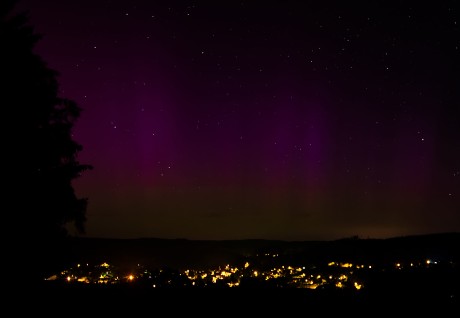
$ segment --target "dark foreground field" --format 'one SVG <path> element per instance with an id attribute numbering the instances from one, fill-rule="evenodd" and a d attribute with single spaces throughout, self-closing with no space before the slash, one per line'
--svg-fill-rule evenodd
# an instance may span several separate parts
<path id="1" fill-rule="evenodd" d="M 352 314 L 356 316 L 370 317 L 383 315 L 418 314 L 434 314 L 438 317 L 456 316 L 459 312 L 460 304 L 458 290 L 429 290 L 404 286 L 395 289 L 385 288 L 362 291 L 344 290 L 311 290 L 307 289 L 227 288 L 222 289 L 208 288 L 196 288 L 185 289 L 177 288 L 157 289 L 142 287 L 126 286 L 63 285 L 55 284 L 46 285 L 25 289 L 17 295 L 13 302 L 18 302 L 15 312 L 15 316 L 43 314 L 50 316 L 90 316 L 102 315 L 106 317 L 127 315 L 131 317 L 143 316 L 147 317 L 184 316 L 250 316 L 310 316 L 314 314 Z"/>

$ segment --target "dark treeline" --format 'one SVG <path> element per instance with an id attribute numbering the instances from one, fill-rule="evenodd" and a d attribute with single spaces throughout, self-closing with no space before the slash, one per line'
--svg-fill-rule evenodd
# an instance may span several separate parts
<path id="1" fill-rule="evenodd" d="M 72 247 L 81 260 L 93 263 L 112 262 L 121 266 L 131 266 L 139 263 L 151 267 L 161 267 L 166 266 L 179 269 L 194 268 L 206 268 L 238 262 L 243 258 L 267 253 L 271 255 L 276 254 L 276 258 L 271 258 L 272 264 L 293 265 L 323 264 L 332 261 L 352 262 L 378 264 L 419 260 L 424 261 L 428 258 L 435 260 L 460 262 L 460 233 L 440 233 L 436 234 L 378 239 L 345 238 L 340 240 L 324 241 L 287 241 L 265 240 L 209 240 L 163 239 L 156 238 L 126 239 L 74 238 L 72 242 Z"/>

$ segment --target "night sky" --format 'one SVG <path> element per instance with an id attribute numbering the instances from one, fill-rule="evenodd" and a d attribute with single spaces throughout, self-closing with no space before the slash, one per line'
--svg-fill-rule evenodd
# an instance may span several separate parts
<path id="1" fill-rule="evenodd" d="M 380 238 L 460 230 L 460 5 L 458 1 L 182 1 L 23 0 L 16 8 L 29 10 L 30 23 L 42 37 L 35 49 L 51 68 L 59 71 L 60 95 L 73 100 L 84 110 L 74 127 L 74 139 L 84 147 L 78 156 L 80 163 L 94 166 L 73 183 L 77 196 L 88 198 L 86 237 L 130 238 L 149 237 L 200 239 L 235 239 L 328 240 L 358 235 L 363 238 Z"/>

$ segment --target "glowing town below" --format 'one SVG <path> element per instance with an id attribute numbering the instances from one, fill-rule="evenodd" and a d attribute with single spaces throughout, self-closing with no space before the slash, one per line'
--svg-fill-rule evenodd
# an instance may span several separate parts
<path id="1" fill-rule="evenodd" d="M 406 263 L 392 263 L 384 266 L 373 264 L 357 264 L 333 261 L 320 265 L 297 266 L 283 265 L 275 266 L 271 263 L 256 261 L 260 259 L 277 258 L 276 254 L 264 254 L 250 260 L 246 260 L 239 265 L 226 265 L 208 269 L 186 269 L 182 270 L 166 268 L 149 269 L 139 263 L 131 269 L 125 270 L 105 262 L 97 265 L 83 264 L 78 264 L 57 274 L 47 277 L 46 281 L 60 282 L 64 284 L 128 285 L 135 285 L 153 288 L 197 288 L 204 287 L 208 288 L 255 287 L 323 289 L 332 289 L 365 290 L 370 279 L 373 275 L 381 273 L 391 274 L 398 273 L 422 273 L 422 277 L 440 269 L 452 269 L 456 267 L 454 262 L 442 262 L 430 259 L 419 260 Z"/>

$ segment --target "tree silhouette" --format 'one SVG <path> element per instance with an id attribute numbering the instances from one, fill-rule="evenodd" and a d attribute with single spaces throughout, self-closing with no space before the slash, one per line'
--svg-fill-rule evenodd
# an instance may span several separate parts
<path id="1" fill-rule="evenodd" d="M 61 98 L 58 94 L 57 72 L 49 68 L 45 62 L 33 50 L 40 37 L 28 23 L 28 13 L 14 13 L 15 0 L 2 0 L 0 6 L 0 53 L 1 99 L 3 118 L 3 125 L 10 133 L 5 144 L 7 160 L 6 164 L 9 192 L 7 199 L 10 203 L 8 213 L 11 219 L 7 226 L 10 231 L 9 235 L 15 244 L 11 246 L 17 265 L 27 263 L 27 268 L 21 268 L 21 277 L 28 276 L 32 279 L 46 275 L 57 268 L 66 258 L 66 244 L 70 235 L 67 230 L 68 225 L 73 226 L 79 234 L 83 234 L 85 230 L 87 198 L 77 198 L 72 185 L 73 180 L 92 167 L 78 163 L 77 156 L 83 147 L 72 139 L 72 129 L 82 110 L 72 100 Z"/>

